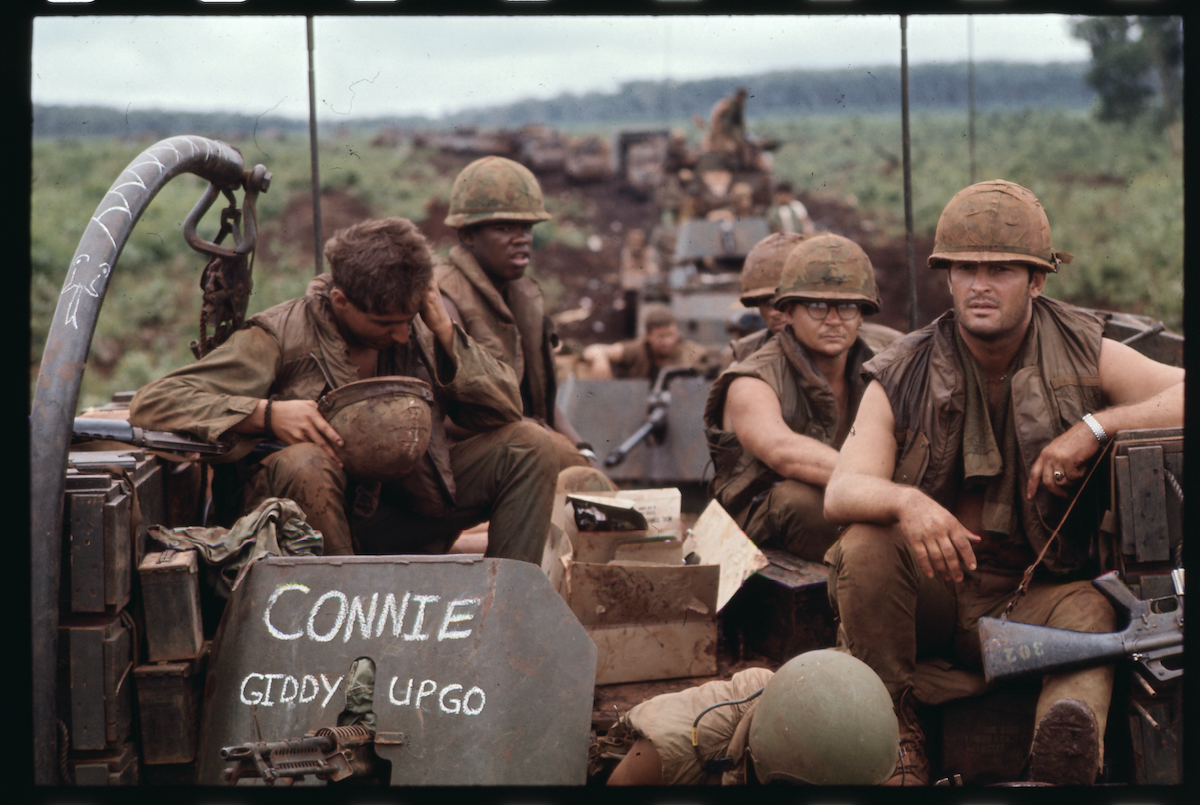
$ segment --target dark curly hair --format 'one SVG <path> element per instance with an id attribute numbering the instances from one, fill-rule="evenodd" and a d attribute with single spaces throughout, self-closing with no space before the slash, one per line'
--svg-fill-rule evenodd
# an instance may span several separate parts
<path id="1" fill-rule="evenodd" d="M 414 311 L 419 308 L 423 291 L 432 277 L 433 257 L 426 239 L 411 221 L 396 217 L 364 221 L 337 231 L 324 245 L 324 256 L 329 265 L 333 282 L 356 308 L 372 315 L 385 315 L 397 310 Z"/>

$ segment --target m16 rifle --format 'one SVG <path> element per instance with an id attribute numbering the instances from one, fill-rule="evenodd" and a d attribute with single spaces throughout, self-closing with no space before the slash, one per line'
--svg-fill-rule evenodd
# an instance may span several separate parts
<path id="1" fill-rule="evenodd" d="M 1035 673 L 1043 673 L 1109 663 L 1125 658 L 1133 659 L 1144 672 L 1158 682 L 1168 682 L 1182 675 L 1182 667 L 1174 668 L 1164 665 L 1163 660 L 1182 655 L 1184 610 L 1183 606 L 1184 576 L 1182 567 L 1171 572 L 1176 595 L 1147 601 L 1138 599 L 1113 571 L 1093 580 L 1093 584 L 1128 619 L 1129 625 L 1123 631 L 1108 633 L 1087 633 L 1013 622 L 996 618 L 981 618 L 979 623 L 984 675 L 989 682 Z"/>
<path id="2" fill-rule="evenodd" d="M 303 738 L 274 741 L 255 741 L 221 748 L 220 758 L 236 764 L 222 771 L 222 778 L 232 786 L 245 777 L 259 777 L 268 785 L 280 784 L 289 785 L 311 774 L 322 780 L 337 781 L 352 777 L 364 777 L 373 774 L 378 761 L 374 748 L 376 737 L 364 724 L 340 727 L 323 727 L 308 733 Z"/>
<path id="3" fill-rule="evenodd" d="M 679 366 L 663 368 L 659 371 L 647 400 L 648 412 L 643 424 L 628 438 L 606 457 L 604 463 L 606 467 L 613 467 L 620 463 L 634 447 L 649 436 L 657 443 L 661 443 L 667 429 L 667 413 L 671 403 L 671 396 L 666 387 L 673 378 L 685 376 L 694 376 L 699 373 L 694 367 Z"/>

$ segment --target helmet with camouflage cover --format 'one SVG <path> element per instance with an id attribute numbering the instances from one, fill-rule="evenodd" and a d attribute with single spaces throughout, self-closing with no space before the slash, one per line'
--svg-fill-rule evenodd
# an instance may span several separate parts
<path id="1" fill-rule="evenodd" d="M 880 298 L 872 264 L 863 249 L 847 238 L 834 234 L 820 234 L 803 240 L 787 256 L 777 290 L 772 301 L 777 310 L 786 302 L 804 300 L 811 301 L 860 302 L 867 313 L 879 312 Z"/>
<path id="2" fill-rule="evenodd" d="M 443 223 L 456 229 L 473 225 L 498 221 L 540 222 L 553 217 L 545 211 L 543 194 L 537 179 L 529 169 L 513 160 L 496 156 L 487 156 L 472 162 L 459 173 L 451 187 L 449 213 Z"/>
<path id="3" fill-rule="evenodd" d="M 820 785 L 877 785 L 888 779 L 894 770 L 899 751 L 899 730 L 890 695 L 879 676 L 862 661 L 845 652 L 823 649 L 800 654 L 783 665 L 766 685 L 755 710 L 749 733 L 749 747 L 757 777 L 761 782 L 786 781 Z"/>
<path id="4" fill-rule="evenodd" d="M 432 387 L 422 379 L 394 376 L 383 376 L 352 382 L 326 393 L 318 402 L 318 409 L 343 439 L 344 445 L 335 449 L 348 475 L 358 480 L 375 481 L 395 481 L 411 472 L 425 454 L 432 432 Z"/>
<path id="5" fill-rule="evenodd" d="M 741 277 L 741 292 L 740 301 L 747 306 L 755 306 L 762 301 L 769 301 L 775 293 L 787 257 L 791 250 L 804 239 L 804 235 L 788 232 L 778 232 L 767 236 L 758 242 L 747 255 L 744 262 Z"/>
<path id="6" fill-rule="evenodd" d="M 1071 263 L 1072 254 L 1054 250 L 1051 243 L 1051 231 L 1045 211 L 1034 194 L 1022 186 L 1003 180 L 992 180 L 974 184 L 956 193 L 944 209 L 937 224 L 934 247 L 927 264 L 932 268 L 948 268 L 951 261 L 980 262 L 1020 262 L 1056 272 L 1059 263 Z"/>

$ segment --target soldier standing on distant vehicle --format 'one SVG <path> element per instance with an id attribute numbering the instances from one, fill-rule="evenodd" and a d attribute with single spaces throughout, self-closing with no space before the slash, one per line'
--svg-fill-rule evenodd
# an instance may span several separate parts
<path id="1" fill-rule="evenodd" d="M 946 269 L 955 307 L 924 328 L 906 336 L 862 368 L 870 382 L 825 494 L 827 518 L 849 526 L 827 555 L 830 599 L 839 618 L 838 644 L 874 668 L 887 686 L 900 722 L 903 752 L 891 784 L 926 784 L 930 773 L 912 685 L 919 648 L 937 647 L 978 668 L 980 661 L 978 618 L 999 615 L 1015 600 L 1010 620 L 1081 631 L 1106 632 L 1116 628 L 1113 608 L 1088 581 L 1096 569 L 1089 553 L 1097 523 L 1085 512 L 1056 534 L 1073 492 L 1104 445 L 1118 430 L 1182 425 L 1184 374 L 1103 336 L 1104 322 L 1094 314 L 1042 296 L 1047 276 L 1072 256 L 1053 249 L 1046 214 L 1030 190 L 1004 180 L 970 185 L 952 198 L 939 219 L 929 267 Z M 1114 668 L 1107 666 L 1044 676 L 1029 763 L 1030 780 L 1060 784 L 1092 784 L 1101 765 Z M 1024 572 L 1038 566 L 1023 596 L 1017 593 Z"/>
<path id="2" fill-rule="evenodd" d="M 767 213 L 767 222 L 772 232 L 786 232 L 810 235 L 815 233 L 815 227 L 804 204 L 796 198 L 792 184 L 787 181 L 781 181 L 774 187 L 773 202 Z"/>
<path id="3" fill-rule="evenodd" d="M 715 466 L 712 494 L 753 541 L 765 547 L 780 547 L 803 559 L 819 563 L 838 532 L 823 516 L 825 487 L 866 385 L 859 376 L 860 366 L 875 354 L 857 334 L 864 313 L 878 312 L 880 303 L 873 267 L 863 249 L 845 237 L 827 234 L 806 239 L 775 234 L 754 248 L 765 253 L 764 262 L 776 261 L 788 243 L 797 242 L 787 255 L 772 303 L 786 318 L 786 325 L 756 352 L 734 364 L 719 376 L 710 392 L 704 414 L 706 437 Z"/>
<path id="4" fill-rule="evenodd" d="M 542 191 L 536 177 L 524 166 L 506 158 L 490 156 L 472 162 L 460 172 L 451 189 L 449 213 L 444 222 L 458 231 L 459 243 L 451 248 L 447 259 L 436 265 L 435 274 L 448 315 L 494 357 L 512 367 L 519 380 L 524 416 L 549 430 L 558 449 L 560 470 L 572 466 L 589 466 L 594 457 L 591 446 L 583 441 L 556 403 L 554 348 L 559 344 L 552 320 L 546 315 L 541 287 L 526 271 L 531 261 L 534 224 L 553 217 L 545 210 Z"/>
<path id="5" fill-rule="evenodd" d="M 540 427 L 522 421 L 516 377 L 448 319 L 432 272 L 432 256 L 422 234 L 406 219 L 368 220 L 337 232 L 323 248 L 332 272 L 313 278 L 304 297 L 279 304 L 249 319 L 248 324 L 203 358 L 141 388 L 130 404 L 130 422 L 138 427 L 189 432 L 214 442 L 227 433 L 270 438 L 286 446 L 256 462 L 247 456 L 232 466 L 243 514 L 270 497 L 292 498 L 323 537 L 325 555 L 445 552 L 463 529 L 486 520 L 490 521 L 487 555 L 540 563 L 549 526 L 557 466 L 552 441 Z M 364 482 L 347 476 L 335 447 L 345 442 L 321 414 L 316 401 L 328 390 L 376 376 L 416 377 L 433 388 L 432 427 L 427 450 L 417 467 L 397 480 Z M 442 425 L 445 411 L 459 425 L 477 432 L 474 437 L 449 445 Z"/>
<path id="6" fill-rule="evenodd" d="M 661 369 L 682 366 L 691 367 L 702 373 L 713 370 L 719 358 L 713 351 L 681 337 L 675 316 L 665 304 L 656 303 L 646 305 L 643 319 L 645 336 L 641 339 L 632 339 L 613 344 L 593 344 L 584 349 L 583 358 L 589 365 L 591 379 L 634 378 L 645 378 L 653 383 Z"/>
<path id="7" fill-rule="evenodd" d="M 704 144 L 704 151 L 726 151 L 734 153 L 740 165 L 748 166 L 752 163 L 749 157 L 750 147 L 747 141 L 744 111 L 748 92 L 746 88 L 740 86 L 732 96 L 724 97 L 717 101 L 710 114 L 710 128 Z"/>

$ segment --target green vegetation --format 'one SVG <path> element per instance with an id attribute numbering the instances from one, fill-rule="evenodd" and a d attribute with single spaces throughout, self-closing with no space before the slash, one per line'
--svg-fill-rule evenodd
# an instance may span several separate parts
<path id="1" fill-rule="evenodd" d="M 1032 189 L 1048 212 L 1056 248 L 1072 253 L 1075 259 L 1046 286 L 1051 295 L 1087 306 L 1120 310 L 1161 319 L 1174 331 L 1183 332 L 1183 160 L 1173 152 L 1161 128 L 1148 118 L 1114 126 L 1098 123 L 1086 112 L 1027 111 L 1014 113 L 986 112 L 976 118 L 976 181 L 1003 177 Z M 755 132 L 786 143 L 774 153 L 776 176 L 792 179 L 798 190 L 852 200 L 864 216 L 873 220 L 883 235 L 903 236 L 904 212 L 899 119 L 873 116 L 770 121 L 755 126 Z M 966 114 L 919 114 L 911 120 L 914 226 L 917 233 L 932 236 L 941 210 L 953 194 L 970 183 Z"/>
<path id="2" fill-rule="evenodd" d="M 1182 329 L 1183 182 L 1181 157 L 1173 154 L 1161 129 L 1148 117 L 1127 125 L 1100 125 L 1085 111 L 992 111 L 977 118 L 977 179 L 1006 178 L 1030 187 L 1047 207 L 1057 247 L 1074 253 L 1075 261 L 1052 280 L 1052 295 L 1090 306 L 1118 309 L 1163 319 L 1175 332 Z M 131 235 L 110 284 L 94 338 L 79 407 L 105 403 L 115 391 L 131 389 L 192 359 L 187 343 L 198 336 L 199 278 L 205 260 L 185 245 L 181 222 L 204 190 L 200 180 L 187 175 L 170 182 L 153 201 Z M 775 176 L 792 180 L 801 192 L 850 201 L 883 237 L 902 237 L 904 217 L 899 115 L 749 118 L 751 131 L 784 143 L 775 153 Z M 122 169 L 149 144 L 96 138 L 70 140 L 38 138 L 33 142 L 31 213 L 31 390 L 65 272 L 90 216 Z M 321 178 L 325 190 L 340 190 L 376 212 L 423 219 L 429 198 L 447 199 L 453 175 L 442 156 L 422 147 L 371 147 L 369 132 L 351 130 L 322 141 Z M 271 256 L 258 255 L 250 314 L 301 293 L 313 272 L 311 249 L 282 224 L 288 201 L 311 193 L 307 138 L 289 133 L 261 135 L 234 141 L 249 167 L 262 162 L 274 176 L 270 191 L 258 199 L 260 230 L 273 232 Z M 939 212 L 951 195 L 969 182 L 965 113 L 917 113 L 912 120 L 914 207 L 918 235 L 932 236 Z M 547 201 L 560 220 L 538 231 L 538 248 L 552 240 L 579 247 L 591 233 L 579 220 L 578 202 Z M 211 239 L 217 228 L 216 208 L 202 222 L 199 233 Z"/>

